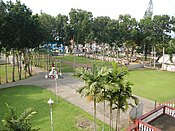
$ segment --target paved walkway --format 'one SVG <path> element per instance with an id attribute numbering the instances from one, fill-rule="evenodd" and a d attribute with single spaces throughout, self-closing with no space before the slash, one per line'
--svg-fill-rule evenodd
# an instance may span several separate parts
<path id="1" fill-rule="evenodd" d="M 34 76 L 24 80 L 18 81 L 13 83 L 9 83 L 0 85 L 0 88 L 4 88 L 12 86 L 21 85 L 35 85 L 40 86 L 47 89 L 52 91 L 54 94 L 56 91 L 56 81 L 58 84 L 58 90 L 57 95 L 75 105 L 79 107 L 92 115 L 93 115 L 93 102 L 89 102 L 84 98 L 81 97 L 76 91 L 79 87 L 83 85 L 83 82 L 80 80 L 72 77 L 72 74 L 68 73 L 63 74 L 65 78 L 56 80 L 52 79 L 45 79 L 44 77 L 46 73 L 39 68 L 35 68 L 35 70 L 37 73 L 38 74 Z M 104 121 L 103 112 L 103 103 L 99 103 L 98 105 L 97 103 L 97 118 L 103 121 L 108 124 L 109 122 L 109 107 L 107 103 L 105 108 L 106 110 L 105 115 L 105 119 Z M 153 109 L 154 107 L 154 102 L 150 100 L 148 100 L 144 98 L 139 97 L 140 102 L 144 103 L 144 110 L 143 112 L 145 113 Z M 122 127 L 127 126 L 129 117 L 129 113 L 128 113 L 130 109 L 129 108 L 128 112 L 124 113 L 121 114 L 121 125 Z M 115 115 L 114 113 L 113 124 L 115 121 Z"/>

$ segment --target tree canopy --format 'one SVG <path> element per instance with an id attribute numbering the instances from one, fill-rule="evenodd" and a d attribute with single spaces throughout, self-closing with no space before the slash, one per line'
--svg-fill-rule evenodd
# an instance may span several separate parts
<path id="1" fill-rule="evenodd" d="M 99 44 L 107 43 L 111 46 L 120 47 L 125 47 L 127 50 L 131 48 L 133 50 L 138 47 L 141 49 L 145 49 L 145 55 L 151 52 L 152 47 L 156 47 L 159 54 L 161 52 L 159 48 L 169 46 L 168 42 L 172 39 L 170 34 L 175 30 L 175 18 L 167 15 L 159 15 L 148 17 L 150 16 L 145 17 L 139 21 L 134 18 L 128 14 L 123 14 L 118 17 L 118 19 L 112 19 L 107 16 L 103 16 L 93 17 L 92 12 L 80 9 L 76 9 L 72 8 L 69 13 L 68 16 L 60 14 L 56 16 L 52 16 L 41 11 L 41 14 L 33 14 L 31 9 L 24 4 L 17 0 L 16 3 L 9 1 L 5 2 L 1 1 L 0 4 L 0 39 L 1 43 L 0 47 L 3 47 L 7 49 L 16 48 L 16 49 L 25 48 L 31 48 L 38 47 L 38 45 L 50 42 L 63 42 L 68 45 L 70 40 L 72 40 L 77 44 L 81 44 L 90 43 L 95 40 Z"/>

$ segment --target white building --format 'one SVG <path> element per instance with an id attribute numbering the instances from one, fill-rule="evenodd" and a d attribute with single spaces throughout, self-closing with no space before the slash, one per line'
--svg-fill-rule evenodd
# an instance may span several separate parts
<path id="1" fill-rule="evenodd" d="M 166 54 L 165 55 L 161 57 L 158 61 L 158 63 L 161 63 L 162 65 L 162 70 L 172 71 L 175 72 L 175 54 L 173 54 L 172 58 L 172 62 L 170 59 L 170 55 Z"/>

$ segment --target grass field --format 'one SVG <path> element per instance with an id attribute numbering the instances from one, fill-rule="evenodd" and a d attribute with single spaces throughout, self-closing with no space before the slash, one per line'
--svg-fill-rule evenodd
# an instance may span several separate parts
<path id="1" fill-rule="evenodd" d="M 75 56 L 71 55 L 67 56 L 63 56 L 65 57 L 61 56 L 57 56 L 53 58 L 58 59 L 60 59 L 64 61 L 63 64 L 62 68 L 63 72 L 71 72 L 69 71 L 73 72 L 74 67 L 72 66 L 76 66 L 76 67 L 85 65 L 89 66 L 93 66 L 91 65 L 95 64 L 99 65 L 103 64 L 109 66 L 111 66 L 111 62 L 107 62 L 93 59 L 82 57 Z M 66 64 L 66 62 L 67 62 L 69 63 Z M 65 62 L 65 65 L 64 63 Z"/>
<path id="2" fill-rule="evenodd" d="M 138 70 L 136 71 L 130 71 L 129 77 L 129 81 L 133 83 L 134 85 L 132 89 L 133 89 L 133 93 L 140 96 L 153 100 L 157 100 L 159 102 L 165 102 L 171 99 L 175 98 L 175 73 L 171 72 L 154 70 Z"/>
<path id="3" fill-rule="evenodd" d="M 5 73 L 6 75 L 5 70 L 5 65 L 0 65 L 0 71 L 1 83 L 6 83 L 6 76 Z M 7 74 L 8 78 L 8 82 L 12 82 L 12 66 L 13 65 L 7 64 L 7 72 L 8 76 Z M 18 74 L 17 67 L 15 67 L 15 79 L 16 81 L 19 80 Z M 22 79 L 26 78 L 25 77 L 25 72 L 26 71 L 22 70 Z M 27 78 L 29 76 L 27 72 L 26 74 Z"/>
<path id="4" fill-rule="evenodd" d="M 0 120 L 4 117 L 4 114 L 7 110 L 5 103 L 7 103 L 10 105 L 15 107 L 18 113 L 18 114 L 24 111 L 24 109 L 31 107 L 35 110 L 39 111 L 38 112 L 35 116 L 31 118 L 33 127 L 39 127 L 41 131 L 47 131 L 51 130 L 50 127 L 50 120 L 49 107 L 47 103 L 50 97 L 55 101 L 55 95 L 49 91 L 45 89 L 39 88 L 41 87 L 31 86 L 16 86 L 18 87 L 13 87 L 4 89 L 0 89 Z M 54 103 L 53 106 L 53 114 L 54 130 L 57 131 L 89 131 L 89 129 L 81 129 L 77 127 L 77 123 L 80 121 L 87 120 L 93 121 L 93 117 L 89 115 L 89 114 L 69 103 L 59 98 L 58 103 Z M 99 121 L 97 121 L 98 127 L 98 131 L 101 131 L 103 123 Z M 2 129 L 2 125 L 1 120 L 0 123 L 0 129 Z M 105 130 L 109 130 L 110 129 L 106 126 Z"/>

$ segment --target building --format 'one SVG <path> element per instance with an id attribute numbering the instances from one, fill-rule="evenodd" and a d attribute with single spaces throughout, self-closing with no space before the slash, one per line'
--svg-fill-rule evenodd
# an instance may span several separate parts
<path id="1" fill-rule="evenodd" d="M 163 70 L 175 72 L 175 54 L 172 55 L 172 59 L 170 61 L 170 55 L 166 54 L 164 54 L 158 61 L 158 63 L 162 64 L 162 68 L 161 69 Z"/>

